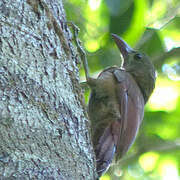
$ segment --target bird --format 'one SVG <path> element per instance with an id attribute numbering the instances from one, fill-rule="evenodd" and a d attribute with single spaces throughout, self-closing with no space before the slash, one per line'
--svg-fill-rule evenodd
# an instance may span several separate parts
<path id="1" fill-rule="evenodd" d="M 91 90 L 88 105 L 88 113 L 91 124 L 91 131 L 92 141 L 96 157 L 96 170 L 99 177 L 103 175 L 108 169 L 114 158 L 116 161 L 122 158 L 134 142 L 140 126 L 142 122 L 144 114 L 144 107 L 155 87 L 155 79 L 156 81 L 155 69 L 149 57 L 145 54 L 130 47 L 125 41 L 115 34 L 111 34 L 116 44 L 120 51 L 122 58 L 122 62 L 120 67 L 116 66 L 109 67 L 103 70 L 96 79 L 91 77 L 90 78 L 87 60 L 83 60 L 87 83 Z"/>

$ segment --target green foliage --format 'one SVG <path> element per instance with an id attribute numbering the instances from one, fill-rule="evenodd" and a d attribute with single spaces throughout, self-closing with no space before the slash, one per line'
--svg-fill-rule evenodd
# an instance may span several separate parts
<path id="1" fill-rule="evenodd" d="M 64 3 L 68 21 L 73 21 L 80 29 L 80 38 L 86 51 L 91 73 L 96 77 L 99 72 L 107 66 L 120 65 L 121 61 L 119 51 L 112 40 L 110 33 L 115 33 L 120 36 L 132 46 L 145 52 L 149 55 L 154 63 L 158 64 L 157 68 L 157 79 L 156 88 L 149 102 L 146 107 L 145 116 L 139 133 L 135 143 L 126 156 L 118 165 L 112 167 L 106 175 L 100 180 L 120 179 L 131 180 L 165 180 L 169 179 L 174 180 L 178 180 L 180 172 L 180 108 L 180 64 L 179 62 L 180 54 L 179 50 L 173 51 L 172 49 L 180 46 L 180 5 L 179 0 L 100 0 L 66 0 Z M 85 91 L 85 98 L 87 101 L 89 92 Z M 83 68 L 80 75 L 83 76 Z"/>

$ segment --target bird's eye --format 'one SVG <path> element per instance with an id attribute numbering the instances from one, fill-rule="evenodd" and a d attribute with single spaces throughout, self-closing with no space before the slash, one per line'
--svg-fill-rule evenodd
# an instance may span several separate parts
<path id="1" fill-rule="evenodd" d="M 142 57 L 142 55 L 138 53 L 134 55 L 134 57 L 136 60 L 140 60 Z"/>

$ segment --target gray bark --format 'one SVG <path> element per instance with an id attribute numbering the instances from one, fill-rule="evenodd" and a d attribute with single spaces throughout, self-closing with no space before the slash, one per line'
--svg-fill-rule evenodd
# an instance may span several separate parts
<path id="1" fill-rule="evenodd" d="M 85 111 L 82 98 L 82 93 L 79 86 L 79 74 L 77 64 L 77 56 L 76 51 L 72 44 L 72 36 L 66 23 L 65 15 L 61 0 L 1 0 L 0 3 L 0 179 L 52 179 L 67 180 L 94 179 L 95 174 L 94 167 L 94 156 L 89 134 L 89 125 Z"/>

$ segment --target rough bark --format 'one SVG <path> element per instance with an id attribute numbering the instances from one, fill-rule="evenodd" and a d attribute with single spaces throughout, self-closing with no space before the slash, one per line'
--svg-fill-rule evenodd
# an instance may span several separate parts
<path id="1" fill-rule="evenodd" d="M 94 167 L 94 157 L 89 135 L 89 124 L 84 109 L 82 101 L 82 94 L 79 86 L 79 82 L 77 62 L 77 54 L 72 44 L 72 37 L 67 25 L 61 0 L 1 0 L 0 5 L 0 179 L 50 179 L 67 180 L 94 179 L 95 174 Z"/>

